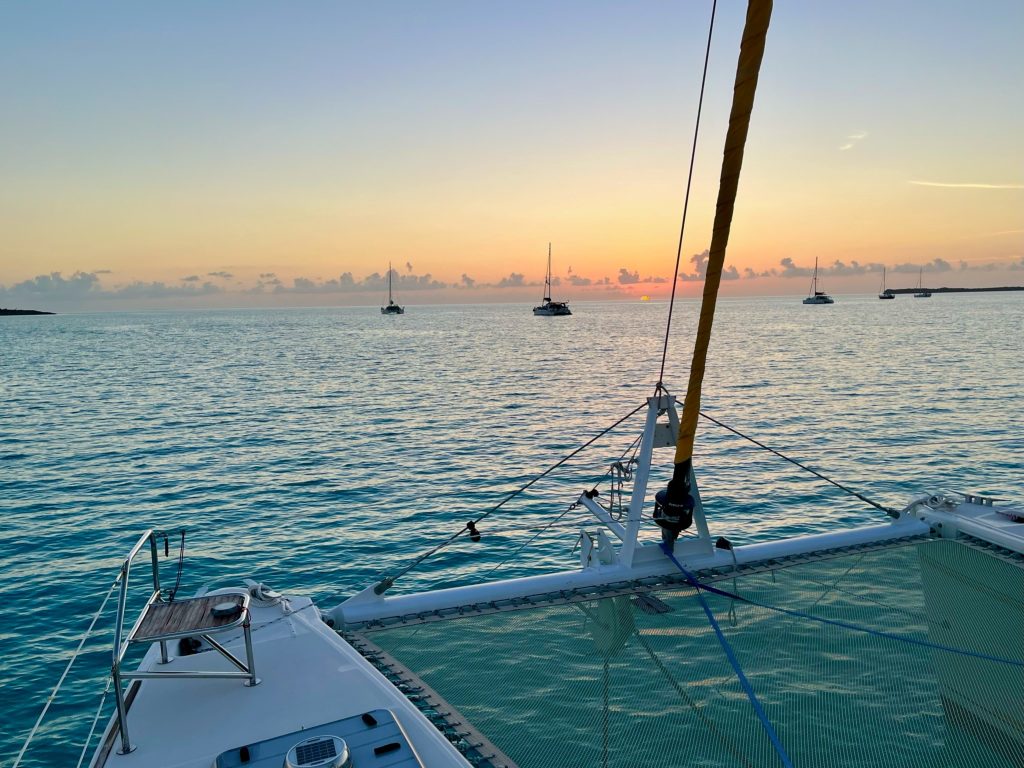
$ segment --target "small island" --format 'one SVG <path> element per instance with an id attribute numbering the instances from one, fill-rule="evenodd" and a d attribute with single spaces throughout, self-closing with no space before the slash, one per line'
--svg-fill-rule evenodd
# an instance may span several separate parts
<path id="1" fill-rule="evenodd" d="M 998 287 L 970 288 L 945 287 L 935 288 L 924 288 L 923 290 L 933 293 L 957 293 L 980 292 L 995 292 L 1024 291 L 1024 286 L 1002 286 Z M 894 294 L 910 294 L 919 292 L 923 289 L 918 287 L 916 288 L 886 288 L 887 292 Z"/>
<path id="2" fill-rule="evenodd" d="M 10 309 L 0 308 L 0 316 L 17 315 L 51 315 L 56 314 L 53 312 L 34 310 Z"/>

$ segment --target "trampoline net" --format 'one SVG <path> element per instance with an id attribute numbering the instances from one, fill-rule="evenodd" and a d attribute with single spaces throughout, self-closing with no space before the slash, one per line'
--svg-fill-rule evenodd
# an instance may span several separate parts
<path id="1" fill-rule="evenodd" d="M 367 636 L 424 680 L 522 768 L 557 766 L 703 766 L 775 766 L 782 765 L 690 587 L 655 592 L 662 605 L 627 596 L 375 631 Z M 1024 766 L 1024 668 L 957 654 L 791 616 L 710 594 L 705 595 L 780 740 L 796 766 Z M 1024 572 L 1020 566 L 958 541 L 934 540 L 821 560 L 720 581 L 715 585 L 766 604 L 992 656 L 1022 659 Z"/>

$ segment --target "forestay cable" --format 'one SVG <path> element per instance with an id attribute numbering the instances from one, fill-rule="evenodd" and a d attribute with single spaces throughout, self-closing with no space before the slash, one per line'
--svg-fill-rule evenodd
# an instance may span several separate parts
<path id="1" fill-rule="evenodd" d="M 380 595 L 389 589 L 397 579 L 408 573 L 429 557 L 449 545 L 468 531 L 474 536 L 480 537 L 475 526 L 517 496 L 532 486 L 633 416 L 649 405 L 644 402 L 578 447 L 525 484 L 509 494 L 498 503 L 476 518 L 468 522 L 458 531 L 434 547 L 415 558 L 409 565 L 392 575 L 384 576 L 373 589 L 376 595 Z"/>
<path id="2" fill-rule="evenodd" d="M 684 200 L 675 264 L 672 281 L 672 286 L 659 373 L 655 391 L 656 396 L 663 388 L 663 380 L 667 357 L 667 353 L 676 292 L 679 279 L 679 272 L 693 175 L 702 108 L 705 90 L 717 1 L 713 0 L 699 96 Z"/>

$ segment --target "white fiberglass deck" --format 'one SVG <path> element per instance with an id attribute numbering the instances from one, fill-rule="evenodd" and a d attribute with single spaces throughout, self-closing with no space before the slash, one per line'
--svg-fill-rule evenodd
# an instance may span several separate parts
<path id="1" fill-rule="evenodd" d="M 117 754 L 121 744 L 113 721 L 103 742 L 113 749 L 100 748 L 92 766 L 163 768 L 209 768 L 220 753 L 383 708 L 393 712 L 425 766 L 466 766 L 470 765 L 413 705 L 321 620 L 318 610 L 307 598 L 291 597 L 286 603 L 266 604 L 252 601 L 252 633 L 256 672 L 262 683 L 248 688 L 238 679 L 144 679 L 128 713 L 129 738 L 136 749 L 127 755 Z M 169 664 L 160 665 L 158 647 L 152 647 L 139 669 L 159 672 L 232 670 L 229 662 L 216 652 L 208 651 L 173 659 Z M 216 638 L 244 659 L 241 630 Z"/>

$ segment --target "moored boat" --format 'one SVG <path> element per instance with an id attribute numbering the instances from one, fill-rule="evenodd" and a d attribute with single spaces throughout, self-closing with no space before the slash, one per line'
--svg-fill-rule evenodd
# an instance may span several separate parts
<path id="1" fill-rule="evenodd" d="M 818 260 L 816 256 L 814 270 L 812 280 L 810 293 L 807 297 L 803 299 L 803 304 L 812 305 L 834 304 L 834 299 L 823 291 L 818 290 Z"/>
<path id="2" fill-rule="evenodd" d="M 394 272 L 389 262 L 388 273 L 388 304 L 380 308 L 381 313 L 387 315 L 400 315 L 405 313 L 404 308 L 395 302 L 393 298 L 392 287 L 392 277 Z"/>
<path id="3" fill-rule="evenodd" d="M 885 283 L 885 267 L 883 267 L 883 272 L 880 290 L 878 297 L 881 300 L 886 300 L 895 299 L 895 295 L 891 289 L 887 289 Z"/>
<path id="4" fill-rule="evenodd" d="M 567 302 L 561 301 L 553 301 L 551 297 L 551 286 L 552 282 L 551 263 L 551 244 L 549 243 L 544 295 L 541 304 L 533 308 L 533 314 L 537 316 L 566 316 L 572 314 Z"/>
<path id="5" fill-rule="evenodd" d="M 919 272 L 919 279 L 917 289 L 913 295 L 916 298 L 928 298 L 932 297 L 932 293 L 930 290 L 923 288 L 923 267 Z"/>

